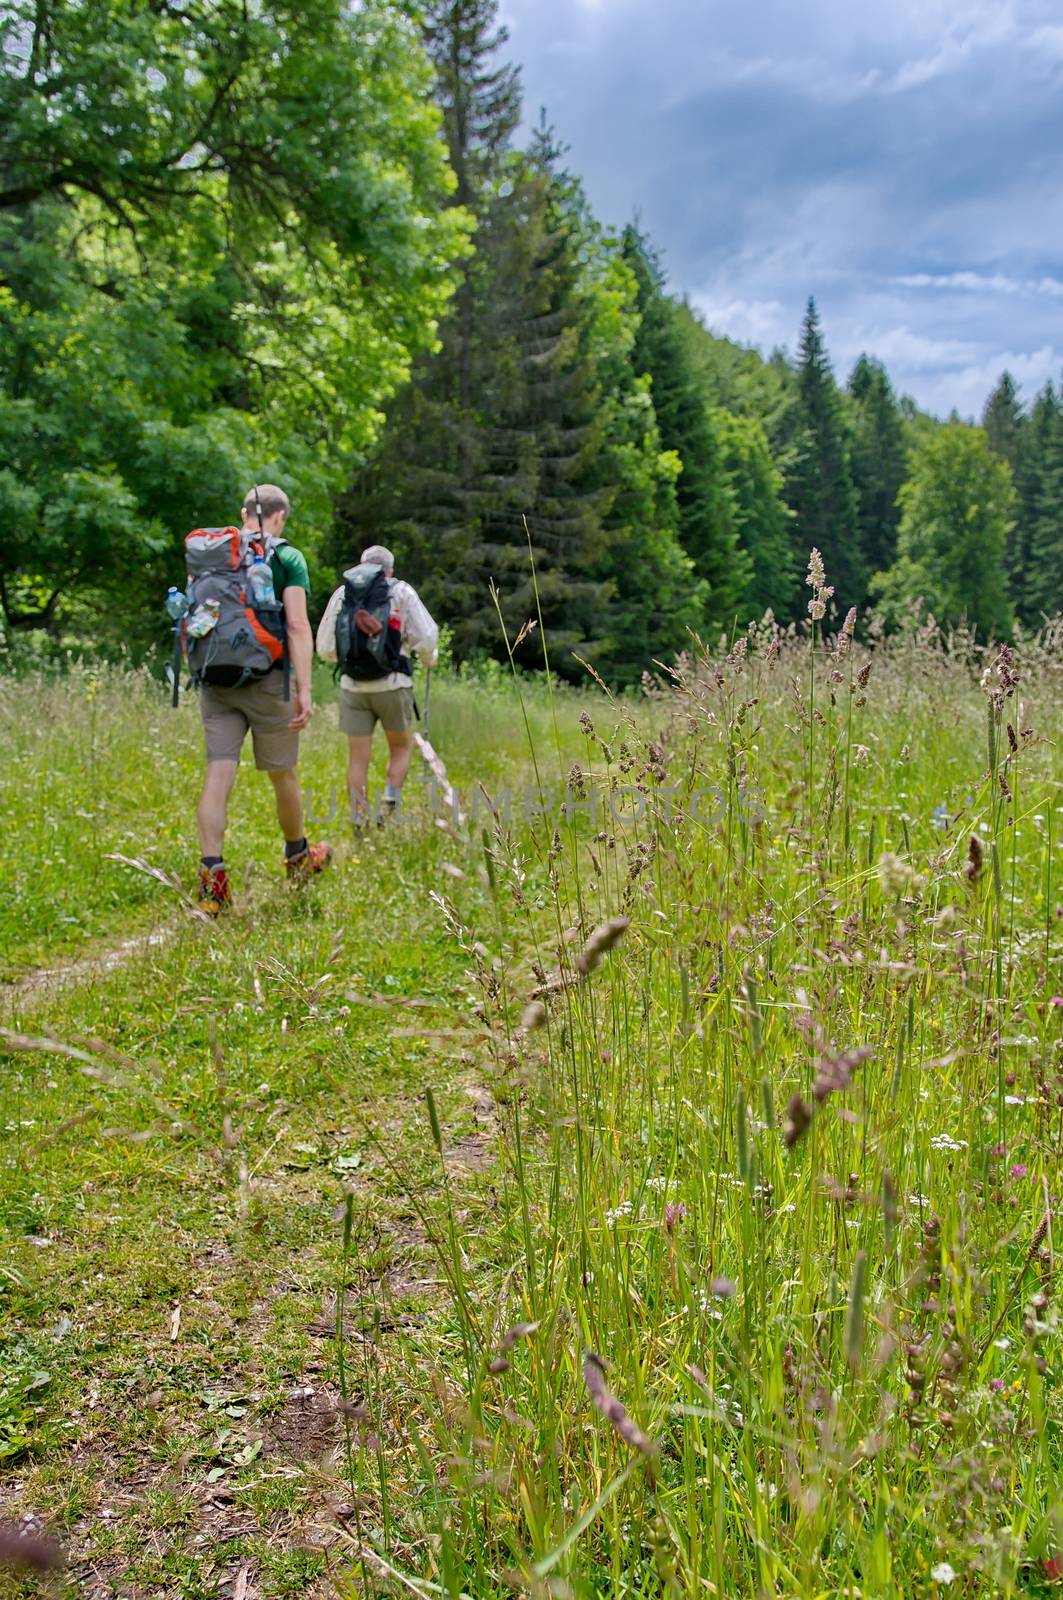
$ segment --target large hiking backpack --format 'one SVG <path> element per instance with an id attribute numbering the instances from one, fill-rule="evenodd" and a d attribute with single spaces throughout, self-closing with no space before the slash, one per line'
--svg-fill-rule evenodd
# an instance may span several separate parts
<path id="1" fill-rule="evenodd" d="M 195 529 L 185 540 L 189 609 L 180 627 L 193 682 L 215 687 L 237 687 L 259 680 L 285 659 L 285 634 L 283 604 L 279 598 L 267 605 L 253 605 L 249 574 L 257 556 L 268 562 L 273 552 L 286 541 L 262 534 L 252 534 L 231 526 L 220 529 Z M 205 611 L 217 611 L 216 623 L 197 637 L 197 617 L 201 622 Z"/>
<path id="2" fill-rule="evenodd" d="M 344 572 L 344 593 L 336 621 L 336 650 L 338 671 L 356 680 L 368 681 L 382 678 L 393 672 L 411 672 L 410 662 L 401 650 L 401 620 L 392 614 L 390 585 L 383 568 L 376 564 L 363 563 Z"/>

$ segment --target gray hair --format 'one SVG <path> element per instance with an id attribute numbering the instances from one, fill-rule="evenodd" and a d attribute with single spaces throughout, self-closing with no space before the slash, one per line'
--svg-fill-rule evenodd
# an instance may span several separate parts
<path id="1" fill-rule="evenodd" d="M 371 545 L 361 552 L 361 563 L 377 565 L 381 567 L 387 572 L 392 572 L 394 568 L 394 561 L 393 552 L 381 545 Z"/>

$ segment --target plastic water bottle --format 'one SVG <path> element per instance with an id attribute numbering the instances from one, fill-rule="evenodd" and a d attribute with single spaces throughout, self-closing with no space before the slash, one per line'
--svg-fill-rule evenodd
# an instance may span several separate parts
<path id="1" fill-rule="evenodd" d="M 171 619 L 175 622 L 179 621 L 188 611 L 188 600 L 186 595 L 174 586 L 169 587 L 165 602 L 166 609 Z"/>
<path id="2" fill-rule="evenodd" d="M 276 599 L 271 568 L 270 564 L 261 556 L 256 555 L 250 570 L 248 581 L 252 604 L 258 609 L 276 605 Z"/>
<path id="3" fill-rule="evenodd" d="M 210 598 L 197 607 L 188 619 L 187 628 L 187 637 L 196 638 L 203 637 L 216 627 L 220 614 L 220 601 L 215 598 Z"/>

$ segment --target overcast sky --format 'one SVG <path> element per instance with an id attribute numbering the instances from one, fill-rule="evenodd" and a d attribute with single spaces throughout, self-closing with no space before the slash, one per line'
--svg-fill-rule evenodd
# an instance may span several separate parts
<path id="1" fill-rule="evenodd" d="M 843 380 L 862 349 L 883 358 L 898 389 L 939 414 L 977 415 L 1003 367 L 1012 370 L 1026 399 L 1063 369 L 1063 0 L 606 0 L 501 0 L 501 15 L 511 31 L 507 55 L 521 64 L 528 122 L 543 104 L 602 221 L 619 227 L 636 213 L 662 252 L 672 289 L 686 293 L 713 329 L 768 350 L 778 343 L 794 349 L 807 295 L 815 294 L 837 374 Z"/>

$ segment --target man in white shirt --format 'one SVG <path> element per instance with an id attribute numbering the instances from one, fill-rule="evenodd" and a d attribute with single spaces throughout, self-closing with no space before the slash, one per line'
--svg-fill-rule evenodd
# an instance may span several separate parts
<path id="1" fill-rule="evenodd" d="M 351 679 L 345 672 L 341 677 L 340 730 L 347 735 L 349 751 L 347 782 L 352 822 L 357 826 L 369 818 L 367 787 L 373 732 L 379 720 L 390 748 L 383 802 L 384 814 L 396 812 L 410 764 L 414 713 L 411 675 L 402 669 L 375 679 Z M 392 551 L 374 544 L 362 552 L 361 564 L 380 566 L 386 575 L 391 605 L 391 623 L 400 629 L 403 652 L 415 651 L 429 671 L 438 663 L 438 627 L 409 583 L 394 578 Z M 343 584 L 332 595 L 318 627 L 315 646 L 321 659 L 337 660 L 336 626 L 345 593 Z"/>

